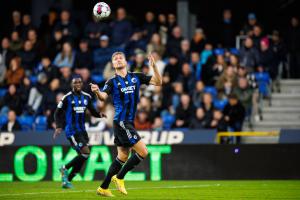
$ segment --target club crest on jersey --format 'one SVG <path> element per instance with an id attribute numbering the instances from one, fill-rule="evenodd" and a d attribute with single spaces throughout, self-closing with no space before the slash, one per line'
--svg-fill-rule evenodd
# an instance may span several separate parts
<path id="1" fill-rule="evenodd" d="M 85 98 L 84 103 L 84 105 L 88 105 L 88 102 Z"/>
<path id="2" fill-rule="evenodd" d="M 131 81 L 132 83 L 136 83 L 137 81 L 137 79 L 136 78 L 132 78 Z"/>

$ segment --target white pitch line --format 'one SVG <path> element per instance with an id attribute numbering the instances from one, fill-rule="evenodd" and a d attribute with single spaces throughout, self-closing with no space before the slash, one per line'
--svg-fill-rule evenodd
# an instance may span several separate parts
<path id="1" fill-rule="evenodd" d="M 221 185 L 219 184 L 204 184 L 200 185 L 182 185 L 174 186 L 156 187 L 139 187 L 125 188 L 128 190 L 141 190 L 158 189 L 171 189 L 188 188 L 193 188 L 210 187 L 217 187 Z M 0 197 L 11 196 L 31 195 L 49 194 L 53 194 L 68 193 L 77 193 L 92 192 L 96 192 L 96 188 L 95 190 L 72 190 L 57 192 L 36 192 L 26 193 L 8 194 L 0 194 Z M 110 189 L 113 190 L 117 190 L 115 189 Z"/>

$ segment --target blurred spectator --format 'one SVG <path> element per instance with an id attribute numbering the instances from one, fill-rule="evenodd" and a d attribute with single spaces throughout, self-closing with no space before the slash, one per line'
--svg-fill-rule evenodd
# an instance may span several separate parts
<path id="1" fill-rule="evenodd" d="M 151 123 L 148 118 L 148 113 L 144 110 L 138 110 L 137 113 L 136 118 L 134 120 L 134 125 L 137 130 L 150 130 L 152 125 L 151 124 Z"/>
<path id="2" fill-rule="evenodd" d="M 237 132 L 242 131 L 243 124 L 245 116 L 245 109 L 244 107 L 238 99 L 237 95 L 233 94 L 230 94 L 228 98 L 229 100 L 228 104 L 225 107 L 223 111 L 225 118 L 226 122 L 228 122 L 229 127 L 231 131 Z M 239 138 L 237 138 L 237 143 L 239 143 Z"/>
<path id="3" fill-rule="evenodd" d="M 191 53 L 190 48 L 190 44 L 189 40 L 185 39 L 183 40 L 182 40 L 180 45 L 181 45 L 180 47 L 181 51 L 179 55 L 181 63 L 182 62 L 190 62 Z"/>
<path id="4" fill-rule="evenodd" d="M 196 113 L 194 117 L 192 119 L 190 123 L 189 128 L 194 129 L 198 129 L 209 128 L 210 126 L 210 119 L 206 117 L 204 110 L 201 107 L 196 109 Z"/>
<path id="5" fill-rule="evenodd" d="M 290 73 L 291 78 L 300 78 L 300 30 L 299 19 L 296 17 L 292 17 L 290 23 L 290 24 L 287 35 L 287 42 L 289 55 Z"/>
<path id="6" fill-rule="evenodd" d="M 182 83 L 178 81 L 178 82 L 173 83 L 174 92 L 172 94 L 172 108 L 175 110 L 178 106 L 180 103 L 180 99 L 183 94 L 184 90 L 183 92 L 183 85 Z"/>
<path id="7" fill-rule="evenodd" d="M 151 128 L 152 128 L 153 131 L 162 131 L 163 129 L 163 121 L 161 117 L 156 117 L 154 120 L 154 121 Z"/>
<path id="8" fill-rule="evenodd" d="M 33 71 L 36 66 L 37 58 L 36 52 L 33 50 L 33 46 L 31 42 L 32 41 L 26 40 L 24 43 L 23 51 L 22 49 L 18 54 L 20 56 L 21 60 L 21 64 L 23 68 L 24 68 L 27 75 L 30 75 Z"/>
<path id="9" fill-rule="evenodd" d="M 57 68 L 51 64 L 51 60 L 50 59 L 47 55 L 43 55 L 39 64 L 37 68 L 37 73 L 45 73 L 48 79 L 48 82 L 52 81 L 55 78 L 59 78 L 60 76 L 59 72 Z"/>
<path id="10" fill-rule="evenodd" d="M 54 120 L 54 114 L 56 107 L 55 108 L 53 111 L 52 109 L 50 113 L 46 111 L 47 121 L 48 129 L 55 129 L 56 127 Z M 56 96 L 56 105 L 60 102 L 64 95 L 63 93 L 58 93 Z"/>
<path id="11" fill-rule="evenodd" d="M 228 125 L 223 114 L 221 110 L 214 110 L 213 113 L 213 118 L 210 124 L 210 128 L 214 128 L 217 129 L 218 132 L 227 132 Z"/>
<path id="12" fill-rule="evenodd" d="M 48 80 L 46 74 L 42 73 L 41 72 L 38 76 L 38 81 L 36 86 L 31 88 L 29 94 L 29 96 L 27 106 L 27 110 L 29 114 L 37 114 L 41 105 L 43 98 L 43 96 L 47 94 L 48 93 L 48 89 L 47 84 Z"/>
<path id="13" fill-rule="evenodd" d="M 88 22 L 88 23 L 85 28 L 84 35 L 88 38 L 89 44 L 92 49 L 97 48 L 99 44 L 99 39 L 101 35 L 109 35 L 110 33 L 109 27 L 107 23 L 102 21 L 99 21 L 97 17 L 93 15 L 92 17 L 92 21 Z"/>
<path id="14" fill-rule="evenodd" d="M 62 11 L 60 15 L 60 21 L 58 21 L 54 28 L 54 30 L 59 30 L 62 32 L 64 40 L 69 40 L 73 41 L 77 39 L 78 39 L 79 33 L 78 28 L 75 23 L 71 21 L 71 19 L 70 12 L 67 10 L 62 10 Z"/>
<path id="15" fill-rule="evenodd" d="M 170 78 L 170 82 L 172 82 L 176 81 L 178 77 L 181 72 L 180 65 L 178 58 L 178 56 L 174 54 L 169 56 L 169 61 L 164 70 L 164 74 L 168 74 L 168 75 Z"/>
<path id="16" fill-rule="evenodd" d="M 66 41 L 63 45 L 63 47 L 60 53 L 57 54 L 53 62 L 54 65 L 60 68 L 63 67 L 67 67 L 72 68 L 74 65 L 75 56 L 75 52 L 73 50 L 71 43 L 67 42 Z"/>
<path id="17" fill-rule="evenodd" d="M 200 59 L 200 54 L 197 52 L 191 52 L 191 68 L 193 73 L 196 80 L 201 80 L 202 72 L 202 67 Z"/>
<path id="18" fill-rule="evenodd" d="M 206 42 L 205 40 L 205 36 L 202 28 L 197 28 L 195 31 L 195 32 L 191 41 L 191 50 L 192 52 L 196 52 L 201 53 L 203 50 Z"/>
<path id="19" fill-rule="evenodd" d="M 47 89 L 45 88 L 46 90 L 43 95 L 42 102 L 42 109 L 43 113 L 48 119 L 55 110 L 57 106 L 56 99 L 56 97 L 59 91 L 59 88 L 60 84 L 58 79 L 53 79 L 50 83 Z"/>
<path id="20" fill-rule="evenodd" d="M 234 71 L 238 71 L 238 69 L 240 66 L 240 64 L 238 56 L 233 54 L 230 54 L 229 59 L 229 65 L 233 67 L 234 69 Z"/>
<path id="21" fill-rule="evenodd" d="M 58 12 L 57 14 L 56 10 L 50 9 L 48 13 L 48 14 L 43 15 L 41 18 L 41 23 L 38 30 L 40 38 L 43 40 L 44 40 L 46 46 L 49 48 L 52 36 L 53 36 L 54 26 L 56 25 L 58 18 Z"/>
<path id="22" fill-rule="evenodd" d="M 109 37 L 106 35 L 102 35 L 100 38 L 100 48 L 95 49 L 93 53 L 94 63 L 94 68 L 93 72 L 100 74 L 102 73 L 106 65 L 111 59 L 112 53 L 118 49 L 116 48 L 110 47 L 109 42 L 110 44 Z"/>
<path id="23" fill-rule="evenodd" d="M 220 37 L 220 41 L 223 47 L 227 48 L 232 47 L 235 45 L 235 27 L 232 21 L 232 11 L 228 9 L 225 9 L 223 12 L 223 20 L 221 26 Z"/>
<path id="24" fill-rule="evenodd" d="M 22 31 L 22 26 L 21 15 L 20 11 L 16 10 L 12 12 L 12 23 L 13 21 L 12 27 L 12 31 L 17 31 L 20 35 Z"/>
<path id="25" fill-rule="evenodd" d="M 233 92 L 237 95 L 237 96 L 240 101 L 244 107 L 246 112 L 246 117 L 251 117 L 252 109 L 252 102 L 253 96 L 252 98 L 253 92 L 252 88 L 248 85 L 248 81 L 247 79 L 243 77 L 244 78 L 239 78 L 238 83 L 238 88 L 237 86 Z"/>
<path id="26" fill-rule="evenodd" d="M 272 33 L 272 41 L 271 46 L 273 53 L 274 51 L 275 62 L 279 73 L 277 77 L 278 79 L 282 77 L 287 78 L 288 69 L 287 68 L 287 48 L 285 43 L 284 43 L 279 31 L 275 30 Z"/>
<path id="27" fill-rule="evenodd" d="M 2 40 L 1 44 L 0 55 L 0 85 L 2 85 L 4 83 L 6 72 L 9 66 L 9 63 L 13 56 L 13 51 L 12 53 L 9 49 L 10 45 L 10 42 L 8 38 L 6 37 L 5 36 Z"/>
<path id="28" fill-rule="evenodd" d="M 253 34 L 253 28 L 256 24 L 257 26 L 257 18 L 255 13 L 249 13 L 247 19 L 248 19 L 246 24 L 245 24 L 240 32 L 241 35 L 245 35 L 252 36 Z"/>
<path id="29" fill-rule="evenodd" d="M 194 90 L 195 85 L 196 81 L 194 75 L 192 73 L 191 68 L 189 64 L 190 63 L 185 62 L 182 66 L 182 73 L 183 74 L 179 75 L 178 80 L 179 81 L 183 84 L 183 87 L 184 93 L 190 94 L 191 95 L 193 90 Z"/>
<path id="30" fill-rule="evenodd" d="M 177 25 L 177 20 L 175 14 L 171 13 L 169 13 L 167 17 L 168 27 L 167 29 L 168 33 L 167 31 L 168 35 L 168 39 L 172 34 L 173 30 Z"/>
<path id="31" fill-rule="evenodd" d="M 204 111 L 205 113 L 205 117 L 207 121 L 210 125 L 210 123 L 213 118 L 213 112 L 214 108 L 212 95 L 209 93 L 205 93 L 204 92 L 203 97 L 201 104 L 201 107 Z"/>
<path id="32" fill-rule="evenodd" d="M 21 62 L 19 57 L 15 57 L 10 61 L 10 65 L 5 77 L 6 83 L 6 84 L 11 85 L 9 84 L 14 84 L 18 85 L 20 84 L 22 80 L 25 75 L 25 72 L 22 66 L 21 67 Z"/>
<path id="33" fill-rule="evenodd" d="M 188 128 L 190 125 L 192 119 L 193 119 L 195 111 L 195 107 L 194 106 L 191 102 L 190 100 L 190 96 L 187 94 L 182 94 L 180 98 L 180 103 L 178 107 L 176 109 L 176 120 L 174 126 L 177 128 Z"/>
<path id="34" fill-rule="evenodd" d="M 17 89 L 15 85 L 11 84 L 12 85 L 9 85 L 7 94 L 1 99 L 0 104 L 1 111 L 0 112 L 1 115 L 5 115 L 7 114 L 9 110 L 11 110 L 15 111 L 17 115 L 20 115 L 22 112 L 23 106 L 21 97 L 17 91 Z"/>
<path id="35" fill-rule="evenodd" d="M 276 64 L 275 55 L 271 48 L 270 47 L 270 42 L 268 38 L 266 37 L 264 37 L 260 42 L 260 58 L 259 62 L 261 66 L 263 66 L 267 72 L 269 72 L 272 79 L 273 80 L 277 77 L 278 71 L 277 65 Z"/>
<path id="36" fill-rule="evenodd" d="M 162 43 L 160 35 L 158 33 L 154 33 L 152 36 L 150 41 L 147 46 L 147 52 L 148 54 L 154 51 L 156 51 L 159 55 L 160 57 L 164 57 L 163 56 L 165 52 L 165 45 L 162 44 L 164 43 Z"/>
<path id="37" fill-rule="evenodd" d="M 70 86 L 72 77 L 72 73 L 71 68 L 67 67 L 62 67 L 60 70 L 60 71 L 62 75 L 60 78 L 59 83 L 60 81 L 60 92 L 63 92 L 65 94 L 70 90 Z"/>
<path id="38" fill-rule="evenodd" d="M 129 41 L 126 43 L 125 48 L 126 55 L 129 57 L 131 57 L 133 56 L 135 51 L 139 50 L 144 51 L 146 51 L 146 48 L 147 44 L 145 40 L 142 36 L 142 30 L 138 28 L 136 28 Z"/>
<path id="39" fill-rule="evenodd" d="M 195 85 L 195 89 L 193 91 L 192 98 L 192 102 L 193 102 L 195 107 L 199 107 L 201 104 L 204 92 L 204 87 L 205 87 L 203 82 L 201 81 L 197 81 Z"/>
<path id="40" fill-rule="evenodd" d="M 220 99 L 221 99 L 225 96 L 229 95 L 237 85 L 237 76 L 232 66 L 228 66 L 222 74 L 218 79 L 216 83 L 216 88 L 218 91 L 218 95 Z"/>
<path id="41" fill-rule="evenodd" d="M 26 40 L 27 38 L 27 34 L 29 30 L 34 28 L 34 27 L 31 21 L 31 16 L 28 14 L 24 14 L 22 18 L 22 32 L 21 36 L 23 40 Z"/>
<path id="42" fill-rule="evenodd" d="M 256 66 L 258 65 L 259 61 L 259 53 L 257 49 L 253 46 L 253 40 L 249 37 L 247 37 L 244 42 L 244 44 L 240 50 L 240 63 L 241 65 L 246 67 L 249 72 L 253 72 Z"/>
<path id="43" fill-rule="evenodd" d="M 170 81 L 170 76 L 167 74 L 163 74 L 162 79 L 163 84 L 162 85 L 162 110 L 167 110 L 168 108 L 172 103 L 172 97 L 173 89 L 172 85 Z"/>
<path id="44" fill-rule="evenodd" d="M 29 29 L 28 32 L 27 36 L 28 40 L 32 43 L 33 47 L 33 49 L 36 53 L 38 56 L 39 59 L 41 55 L 45 53 L 46 48 L 44 43 L 43 41 L 38 39 L 38 37 L 37 33 L 35 29 Z"/>
<path id="45" fill-rule="evenodd" d="M 22 82 L 21 85 L 20 85 L 18 90 L 22 100 L 22 104 L 25 105 L 27 104 L 30 90 L 32 86 L 30 79 L 27 77 L 25 77 Z"/>
<path id="46" fill-rule="evenodd" d="M 51 36 L 50 40 L 50 44 L 48 48 L 47 53 L 51 59 L 52 60 L 54 59 L 57 54 L 61 51 L 63 44 L 63 35 L 61 31 L 62 30 L 55 30 L 53 34 L 53 36 Z"/>
<path id="47" fill-rule="evenodd" d="M 264 37 L 263 34 L 263 30 L 261 26 L 259 25 L 255 25 L 253 28 L 253 37 L 252 35 L 253 43 L 255 48 L 258 49 L 260 48 L 260 42 L 263 37 Z"/>
<path id="48" fill-rule="evenodd" d="M 10 49 L 11 51 L 16 52 L 20 50 L 21 50 L 22 46 L 22 42 L 23 43 L 18 32 L 17 31 L 13 31 L 11 34 L 11 38 Z"/>
<path id="49" fill-rule="evenodd" d="M 133 62 L 130 68 L 130 71 L 135 72 L 148 72 L 149 68 L 147 64 L 146 66 L 145 55 L 144 53 L 140 51 L 141 52 L 137 52 L 137 54 L 136 54 Z"/>
<path id="50" fill-rule="evenodd" d="M 145 18 L 145 22 L 142 29 L 143 29 L 143 35 L 145 38 L 147 43 L 150 39 L 155 32 L 157 32 L 157 24 L 155 22 L 155 16 L 153 12 L 148 11 L 147 13 L 146 11 Z"/>
<path id="51" fill-rule="evenodd" d="M 133 29 L 131 24 L 126 18 L 127 16 L 126 11 L 125 9 L 121 7 L 122 8 L 118 8 L 116 12 L 116 20 L 112 22 L 111 26 L 112 32 L 112 41 L 113 45 L 120 46 L 124 46 L 126 42 L 128 42 L 131 36 L 132 32 Z"/>
<path id="52" fill-rule="evenodd" d="M 11 110 L 8 113 L 8 122 L 4 125 L 2 126 L 1 131 L 9 131 L 7 132 L 19 131 L 21 130 L 21 126 L 17 120 L 16 119 L 16 115 L 15 111 Z"/>
<path id="53" fill-rule="evenodd" d="M 160 36 L 161 39 L 161 43 L 164 45 L 166 45 L 168 36 L 168 28 L 166 16 L 163 14 L 159 14 L 158 17 L 158 32 Z"/>
<path id="54" fill-rule="evenodd" d="M 168 38 L 167 45 L 167 53 L 169 57 L 172 54 L 180 55 L 181 49 L 180 50 L 181 41 L 183 40 L 181 28 L 179 26 L 175 26 L 172 30 L 172 36 L 171 34 Z"/>
<path id="55" fill-rule="evenodd" d="M 93 69 L 93 55 L 88 46 L 88 41 L 84 39 L 82 39 L 79 44 L 79 49 L 76 54 L 75 59 L 75 65 L 74 63 L 75 73 L 77 74 L 81 74 L 82 71 L 90 70 L 91 72 Z"/>

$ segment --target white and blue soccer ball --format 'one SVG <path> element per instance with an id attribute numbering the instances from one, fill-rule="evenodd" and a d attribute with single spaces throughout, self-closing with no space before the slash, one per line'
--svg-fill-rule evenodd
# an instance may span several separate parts
<path id="1" fill-rule="evenodd" d="M 96 4 L 95 5 L 93 9 L 93 12 L 94 16 L 98 18 L 98 19 L 102 19 L 108 17 L 110 15 L 111 11 L 110 7 L 107 3 L 103 2 L 99 2 Z"/>

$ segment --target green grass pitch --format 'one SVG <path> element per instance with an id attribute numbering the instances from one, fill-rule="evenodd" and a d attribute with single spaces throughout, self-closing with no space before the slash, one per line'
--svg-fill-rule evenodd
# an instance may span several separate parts
<path id="1" fill-rule="evenodd" d="M 115 199 L 188 199 L 211 200 L 246 200 L 253 199 L 257 200 L 264 199 L 289 200 L 291 199 L 300 200 L 300 180 L 277 181 L 258 180 L 260 181 L 160 181 L 126 182 L 126 186 L 129 194 L 125 197 L 116 191 L 113 184 L 111 184 L 112 191 L 115 196 Z M 0 182 L 0 199 L 32 199 L 46 200 L 73 199 L 71 200 L 79 199 L 83 200 L 88 199 L 102 199 L 104 198 L 96 195 L 96 189 L 100 183 L 96 181 L 91 182 L 73 182 L 74 188 L 67 190 L 60 188 L 60 182 L 13 182 L 9 183 L 5 182 Z"/>

